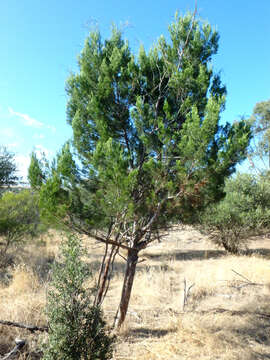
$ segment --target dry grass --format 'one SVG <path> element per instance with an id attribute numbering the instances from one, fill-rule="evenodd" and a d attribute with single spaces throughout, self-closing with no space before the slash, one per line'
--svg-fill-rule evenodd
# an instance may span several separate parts
<path id="1" fill-rule="evenodd" d="M 144 252 L 141 256 L 145 261 L 138 264 L 132 297 L 126 322 L 119 334 L 114 356 L 114 360 L 145 359 L 184 359 L 188 360 L 195 359 L 250 360 L 270 358 L 270 263 L 270 244 L 268 239 L 257 239 L 251 243 L 252 253 L 248 256 L 227 256 L 224 251 L 216 248 L 192 228 L 172 232 L 162 243 L 155 244 Z M 16 267 L 12 275 L 12 280 L 9 286 L 0 288 L 0 300 L 1 304 L 0 319 L 16 321 L 40 325 L 45 325 L 46 321 L 43 311 L 45 305 L 46 265 L 57 253 L 61 237 L 53 234 L 44 239 L 43 245 L 29 247 L 24 256 L 28 265 Z M 110 323 L 119 302 L 124 265 L 124 260 L 119 257 L 115 265 L 116 271 L 111 283 L 111 288 L 104 303 L 104 312 Z M 29 352 L 37 347 L 38 334 L 30 335 L 24 331 L 2 326 L 0 330 L 0 355 L 4 353 L 13 346 L 15 336 L 28 337 Z M 103 248 L 96 244 L 85 241 L 90 250 L 86 261 L 92 264 L 94 270 L 98 267 Z M 183 282 L 185 278 L 188 287 L 193 284 L 187 303 L 183 312 Z M 32 352 L 27 358 L 39 358 Z M 246 276 L 246 280 L 236 273 Z"/>
<path id="2" fill-rule="evenodd" d="M 33 271 L 25 266 L 17 266 L 12 273 L 12 280 L 9 286 L 0 288 L 0 299 L 1 307 L 0 316 L 1 320 L 8 320 L 26 324 L 32 324 L 39 325 L 46 324 L 46 320 L 43 314 L 43 310 L 45 305 L 45 292 Z M 36 349 L 38 340 L 37 336 L 33 335 L 29 335 L 29 331 L 11 327 L 4 326 L 0 326 L 0 348 L 1 354 L 8 353 L 14 345 L 14 338 L 27 338 L 29 348 Z"/>

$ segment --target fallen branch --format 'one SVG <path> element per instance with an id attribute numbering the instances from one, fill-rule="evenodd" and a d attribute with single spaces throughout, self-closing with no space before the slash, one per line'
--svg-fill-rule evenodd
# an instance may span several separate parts
<path id="1" fill-rule="evenodd" d="M 2 358 L 0 359 L 3 360 L 7 360 L 12 358 L 23 348 L 26 343 L 26 341 L 24 340 L 19 339 L 15 339 L 16 347 L 15 345 L 14 349 L 7 354 Z"/>
<path id="2" fill-rule="evenodd" d="M 0 320 L 0 324 L 4 325 L 9 326 L 17 327 L 29 330 L 31 332 L 39 331 L 44 332 L 48 332 L 48 327 L 41 327 L 30 325 L 14 322 L 2 320 Z"/>
<path id="3" fill-rule="evenodd" d="M 232 269 L 230 270 L 235 273 L 237 275 L 241 277 L 247 281 L 247 282 L 252 283 L 250 280 L 241 274 Z"/>
<path id="4" fill-rule="evenodd" d="M 247 278 L 241 274 L 232 269 L 230 270 L 235 273 L 237 275 L 245 280 L 246 281 L 240 280 L 243 284 L 238 286 L 234 286 L 232 287 L 240 288 L 251 285 L 254 286 L 263 286 L 266 284 L 252 282 L 252 281 Z"/>

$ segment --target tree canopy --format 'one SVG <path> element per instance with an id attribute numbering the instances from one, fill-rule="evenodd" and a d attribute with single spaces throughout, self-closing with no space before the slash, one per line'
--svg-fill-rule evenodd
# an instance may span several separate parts
<path id="1" fill-rule="evenodd" d="M 265 232 L 269 232 L 270 216 L 270 185 L 268 176 L 257 176 L 253 174 L 242 174 L 238 173 L 237 176 L 231 178 L 226 181 L 225 188 L 226 196 L 219 203 L 210 205 L 203 213 L 201 217 L 201 225 L 199 229 L 208 234 L 208 238 L 218 245 L 223 246 L 226 251 L 237 254 L 245 248 L 251 236 L 261 234 Z"/>
<path id="2" fill-rule="evenodd" d="M 17 170 L 16 165 L 14 161 L 14 155 L 10 152 L 4 147 L 0 147 L 0 189 L 4 187 L 8 187 L 9 186 L 14 185 L 18 182 L 19 178 L 16 174 Z"/>
<path id="3" fill-rule="evenodd" d="M 33 194 L 28 190 L 23 190 L 18 193 L 7 191 L 3 194 L 0 200 L 0 235 L 1 239 L 0 246 L 0 268 L 5 268 L 8 262 L 8 258 L 7 254 L 11 248 L 15 248 L 25 243 L 28 239 L 33 237 L 39 233 L 41 229 L 39 228 L 40 222 L 38 207 L 38 196 Z"/>
<path id="4" fill-rule="evenodd" d="M 127 265 L 121 301 L 119 325 L 124 320 L 140 250 L 161 236 L 161 231 L 176 219 L 182 222 L 193 221 L 197 211 L 222 198 L 224 194 L 224 180 L 234 172 L 236 164 L 245 159 L 250 137 L 250 127 L 244 120 L 233 124 L 219 125 L 220 115 L 225 106 L 226 87 L 222 84 L 219 74 L 214 72 L 211 61 L 218 49 L 219 34 L 208 24 L 199 22 L 192 13 L 182 17 L 176 14 L 175 20 L 169 27 L 169 40 L 162 35 L 148 52 L 141 46 L 137 57 L 133 54 L 127 41 L 123 39 L 121 32 L 114 27 L 110 38 L 103 40 L 99 31 L 92 31 L 86 41 L 78 61 L 79 71 L 69 77 L 66 88 L 68 96 L 67 119 L 73 130 L 73 145 L 65 144 L 40 190 L 42 207 L 55 215 L 61 216 L 75 229 L 113 246 L 111 255 L 121 247 L 128 251 Z M 72 148 L 80 160 L 74 161 Z"/>
<path id="5" fill-rule="evenodd" d="M 40 188 L 43 182 L 44 176 L 42 170 L 40 166 L 40 162 L 35 153 L 33 151 L 31 154 L 31 159 L 30 164 L 28 170 L 28 179 L 31 187 L 36 189 Z"/>
<path id="6" fill-rule="evenodd" d="M 251 155 L 260 162 L 264 166 L 258 166 L 261 168 L 268 171 L 270 170 L 270 100 L 259 102 L 254 107 L 252 115 L 249 120 L 251 124 L 254 135 L 254 143 L 251 149 Z"/>

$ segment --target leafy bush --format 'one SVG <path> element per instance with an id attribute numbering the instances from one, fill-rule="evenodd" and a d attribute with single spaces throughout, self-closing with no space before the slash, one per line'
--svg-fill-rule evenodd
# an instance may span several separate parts
<path id="1" fill-rule="evenodd" d="M 8 261 L 8 252 L 11 248 L 15 248 L 19 245 L 21 245 L 26 242 L 26 240 L 32 237 L 38 233 L 39 218 L 38 203 L 38 196 L 27 190 L 25 190 L 18 193 L 9 192 L 5 192 L 0 199 L 0 268 L 6 266 Z"/>
<path id="2" fill-rule="evenodd" d="M 69 235 L 66 242 L 62 244 L 61 252 L 63 263 L 54 263 L 53 270 L 53 275 L 51 289 L 48 294 L 48 299 L 47 312 L 49 323 L 49 333 L 48 342 L 44 348 L 44 355 L 43 359 L 48 360 L 58 359 L 73 360 L 86 359 L 97 360 L 110 359 L 112 354 L 112 347 L 114 340 L 107 332 L 100 307 L 92 305 L 95 289 L 85 290 L 83 284 L 89 272 L 81 260 L 83 252 L 78 239 L 74 236 Z"/>
<path id="3" fill-rule="evenodd" d="M 257 234 L 269 228 L 270 224 L 270 180 L 264 176 L 258 176 L 247 174 L 238 174 L 236 178 L 232 178 L 227 181 L 225 187 L 226 196 L 221 202 L 208 208 L 201 217 L 202 230 L 210 234 L 210 239 L 231 253 L 238 253 L 241 248 L 247 245 L 247 240 L 248 236 Z"/>

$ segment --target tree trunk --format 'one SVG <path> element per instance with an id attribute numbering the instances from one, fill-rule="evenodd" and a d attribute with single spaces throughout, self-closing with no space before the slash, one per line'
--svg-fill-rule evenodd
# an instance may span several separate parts
<path id="1" fill-rule="evenodd" d="M 229 242 L 225 240 L 222 240 L 222 243 L 225 250 L 231 254 L 237 255 L 238 253 L 239 255 L 239 249 L 237 245 L 238 244 L 229 244 Z"/>
<path id="2" fill-rule="evenodd" d="M 123 323 L 125 320 L 129 304 L 132 289 L 136 267 L 138 259 L 138 250 L 133 250 L 133 249 L 128 251 L 128 254 L 125 275 L 122 290 L 120 303 L 119 308 L 119 312 L 117 317 L 116 324 L 117 328 L 120 328 Z"/>
<path id="3" fill-rule="evenodd" d="M 113 257 L 115 246 L 112 246 L 111 250 L 106 260 L 106 262 L 104 258 L 105 265 L 101 267 L 100 272 L 101 272 L 100 277 L 101 277 L 98 286 L 98 291 L 97 296 L 95 300 L 95 305 L 96 305 L 100 306 L 102 302 L 104 299 L 106 291 L 106 286 L 109 280 L 109 271 Z M 106 252 L 105 254 L 105 258 L 106 258 Z"/>

